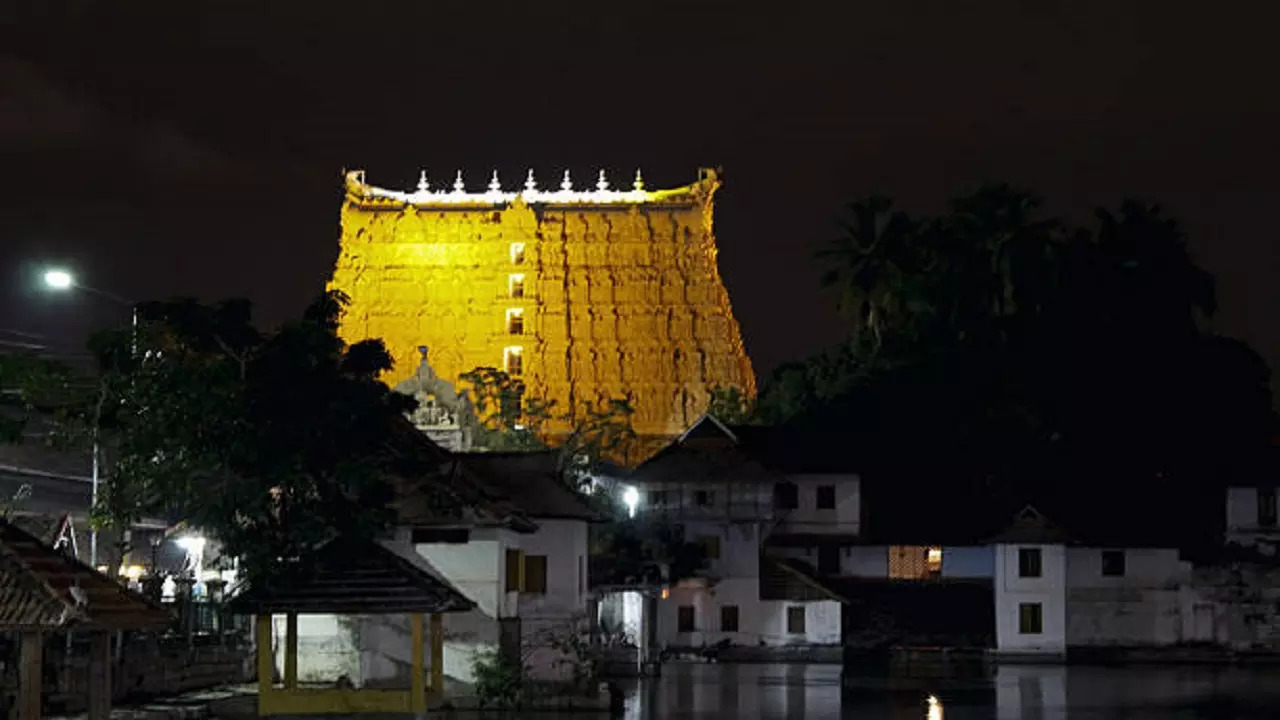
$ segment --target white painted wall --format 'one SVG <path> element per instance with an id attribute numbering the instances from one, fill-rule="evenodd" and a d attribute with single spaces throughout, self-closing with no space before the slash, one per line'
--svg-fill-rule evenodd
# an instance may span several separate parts
<path id="1" fill-rule="evenodd" d="M 349 622 L 359 622 L 359 618 L 348 619 L 333 615 L 299 615 L 298 620 L 298 677 L 300 682 L 313 683 L 331 683 L 344 676 L 357 683 L 361 680 L 359 650 L 354 643 L 345 620 Z M 285 615 L 275 615 L 272 619 L 272 628 L 276 667 L 282 672 L 285 664 L 286 634 L 287 621 Z"/>
<path id="2" fill-rule="evenodd" d="M 1276 540 L 1280 540 L 1280 526 L 1260 526 L 1258 515 L 1259 492 L 1275 494 L 1280 493 L 1279 488 L 1229 487 L 1226 494 L 1226 541 L 1248 547 L 1257 547 L 1261 551 L 1271 555 L 1276 552 Z M 1259 539 L 1268 539 L 1272 541 L 1259 543 Z"/>
<path id="3" fill-rule="evenodd" d="M 541 680 L 564 679 L 572 670 L 562 663 L 562 654 L 552 649 L 551 642 L 584 629 L 589 581 L 587 573 L 588 537 L 587 523 L 580 520 L 537 519 L 538 532 L 520 537 L 521 549 L 528 555 L 547 557 L 547 590 L 545 594 L 519 593 L 516 611 L 521 620 L 522 643 L 526 649 L 526 659 L 530 677 Z"/>
<path id="4" fill-rule="evenodd" d="M 798 490 L 798 507 L 790 510 L 776 510 L 782 519 L 777 531 L 796 533 L 823 533 L 857 535 L 860 531 L 861 509 L 859 476 L 851 473 L 833 474 L 805 474 L 789 475 L 784 479 L 795 484 Z M 818 509 L 817 504 L 818 487 L 833 486 L 835 493 L 835 509 Z"/>
<path id="5" fill-rule="evenodd" d="M 687 519 L 683 522 L 686 541 L 696 542 L 705 537 L 716 537 L 720 542 L 720 557 L 707 559 L 708 574 L 716 578 L 755 578 L 759 577 L 760 531 L 757 522 L 729 522 L 718 520 Z"/>
<path id="6" fill-rule="evenodd" d="M 744 579 L 724 580 L 711 588 L 682 585 L 670 589 L 669 598 L 658 601 L 658 645 L 670 647 L 699 647 L 716 643 L 726 639 L 737 645 L 833 645 L 841 642 L 841 620 L 840 603 L 833 601 L 782 601 L 760 600 L 758 581 Z M 805 634 L 787 633 L 787 608 L 802 605 L 805 609 Z M 737 632 L 727 632 L 721 629 L 721 607 L 730 605 L 738 607 L 739 623 Z M 695 632 L 679 633 L 678 607 L 690 605 L 695 608 Z"/>
<path id="7" fill-rule="evenodd" d="M 886 579 L 888 575 L 888 546 L 853 546 L 843 548 L 841 552 L 841 575 L 852 577 Z"/>
<path id="8" fill-rule="evenodd" d="M 1184 633 L 1180 587 L 1189 574 L 1191 566 L 1181 561 L 1176 549 L 1128 548 L 1068 548 L 1066 552 L 1067 570 L 1067 644 L 1073 646 L 1151 646 L 1177 644 L 1183 640 Z M 1125 556 L 1124 574 L 1119 576 L 1103 575 L 1103 552 L 1123 552 Z"/>
<path id="9" fill-rule="evenodd" d="M 1066 639 L 1065 599 L 1066 565 L 1066 549 L 1060 545 L 1002 545 L 995 545 L 995 576 L 993 582 L 996 618 L 997 651 L 1001 653 L 1059 655 L 1065 653 Z M 1024 603 L 1040 603 L 1042 615 L 1042 632 L 1038 634 L 1023 634 L 1019 632 L 1020 605 Z M 1019 578 L 1019 548 L 1039 548 L 1041 552 L 1041 578 Z"/>

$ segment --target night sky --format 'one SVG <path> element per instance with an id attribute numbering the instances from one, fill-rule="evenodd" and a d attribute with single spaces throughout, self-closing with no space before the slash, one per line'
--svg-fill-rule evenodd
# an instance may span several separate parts
<path id="1" fill-rule="evenodd" d="M 0 268 L 0 327 L 41 334 L 58 346 L 75 346 L 86 331 L 124 316 L 99 300 L 48 297 L 34 289 L 40 262 L 66 262 L 92 284 L 133 298 L 249 296 L 267 324 L 295 314 L 322 286 L 336 256 L 341 169 L 363 167 L 374 185 L 408 189 L 423 167 L 440 183 L 462 167 L 473 189 L 481 189 L 494 167 L 511 186 L 532 166 L 547 183 L 568 167 L 582 184 L 605 166 L 619 185 L 641 166 L 651 187 L 690 183 L 699 166 L 723 166 L 726 180 L 717 215 L 721 267 L 758 373 L 818 350 L 843 334 L 829 298 L 820 291 L 812 250 L 833 234 L 843 202 L 874 192 L 889 194 L 910 210 L 936 210 L 947 197 L 989 180 L 1005 180 L 1041 192 L 1054 210 L 1084 218 L 1093 205 L 1129 194 L 1161 201 L 1186 223 L 1197 257 L 1219 279 L 1219 331 L 1244 338 L 1280 366 L 1280 247 L 1276 219 L 1280 201 L 1280 55 L 1275 4 L 1122 1 L 729 3 L 704 0 L 632 2 L 199 2 L 11 0 L 0 4 Z"/>

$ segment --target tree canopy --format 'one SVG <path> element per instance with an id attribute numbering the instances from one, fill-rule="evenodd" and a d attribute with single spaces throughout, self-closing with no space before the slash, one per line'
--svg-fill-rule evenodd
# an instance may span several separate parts
<path id="1" fill-rule="evenodd" d="M 253 328 L 248 302 L 230 301 L 208 305 L 186 299 L 140 305 L 140 337 L 125 332 L 113 332 L 97 338 L 93 347 L 101 365 L 103 383 L 98 423 L 115 459 L 111 481 L 104 486 L 97 511 L 100 524 L 123 529 L 143 515 L 184 520 L 221 541 L 225 555 L 238 558 L 250 579 L 269 579 L 320 542 L 338 534 L 372 536 L 391 523 L 396 478 L 426 476 L 435 466 L 412 446 L 396 442 L 397 430 L 415 401 L 390 390 L 378 378 L 393 362 L 379 340 L 346 346 L 336 333 L 345 298 L 336 292 L 318 298 L 299 319 L 267 334 Z M 81 424 L 94 423 L 86 411 Z"/>
<path id="2" fill-rule="evenodd" d="M 1210 321 L 1216 308 L 1212 278 L 1191 258 L 1182 228 L 1157 206 L 1127 199 L 1117 210 L 1098 209 L 1093 222 L 1081 227 L 1044 214 L 1037 196 L 1006 186 L 990 186 L 954 200 L 945 214 L 912 215 L 896 210 L 888 199 L 876 197 L 851 204 L 842 233 L 817 253 L 828 269 L 824 276 L 851 328 L 847 343 L 806 361 L 779 368 L 763 386 L 756 415 L 766 420 L 841 428 L 865 438 L 883 471 L 946 478 L 966 493 L 994 482 L 1016 491 L 1122 479 L 1127 487 L 1148 487 L 1137 479 L 1200 485 L 1263 453 L 1276 429 L 1266 363 L 1244 343 L 1212 333 Z"/>

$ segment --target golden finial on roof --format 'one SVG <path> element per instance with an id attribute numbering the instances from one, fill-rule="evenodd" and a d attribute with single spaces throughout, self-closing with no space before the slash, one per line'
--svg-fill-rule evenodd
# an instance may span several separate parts
<path id="1" fill-rule="evenodd" d="M 417 185 L 417 190 L 420 192 L 425 192 L 429 190 L 429 184 L 427 174 L 425 170 L 421 170 Z"/>
<path id="2" fill-rule="evenodd" d="M 566 169 L 564 173 L 563 179 L 560 186 L 562 190 L 568 192 L 572 190 L 572 183 L 570 177 L 570 171 Z"/>
<path id="3" fill-rule="evenodd" d="M 465 190 L 465 184 L 464 184 L 462 171 L 458 169 L 453 186 L 454 193 L 463 193 Z"/>
<path id="4" fill-rule="evenodd" d="M 501 187 L 497 171 L 495 168 L 488 187 L 489 191 L 496 193 L 501 192 Z"/>
<path id="5" fill-rule="evenodd" d="M 609 184 L 606 177 L 606 173 L 604 169 L 599 170 L 598 179 L 596 185 L 597 189 L 601 192 L 608 190 Z"/>
<path id="6" fill-rule="evenodd" d="M 633 185 L 634 190 L 638 192 L 644 190 L 644 183 L 640 169 L 637 168 Z"/>

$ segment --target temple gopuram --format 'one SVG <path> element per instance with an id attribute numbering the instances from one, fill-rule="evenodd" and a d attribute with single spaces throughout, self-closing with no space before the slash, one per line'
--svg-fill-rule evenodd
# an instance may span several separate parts
<path id="1" fill-rule="evenodd" d="M 521 189 L 504 189 L 495 173 L 485 192 L 467 192 L 460 172 L 450 188 L 433 190 L 424 172 L 415 191 L 400 192 L 368 185 L 363 170 L 346 173 L 340 255 L 329 287 L 346 293 L 351 301 L 340 332 L 347 342 L 381 337 L 396 360 L 391 385 L 411 378 L 428 347 L 433 373 L 457 387 L 460 375 L 481 366 L 501 369 L 525 382 L 528 396 L 554 400 L 557 413 L 581 412 L 583 405 L 631 395 L 636 433 L 654 438 L 678 435 L 706 409 L 712 387 L 736 387 L 749 397 L 755 395 L 755 377 L 718 268 L 713 222 L 714 196 L 721 183 L 716 171 L 702 170 L 696 183 L 672 189 L 647 190 L 638 171 L 630 189 L 611 189 L 603 170 L 592 189 L 576 190 L 567 171 L 557 189 L 540 189 L 531 170 Z"/>

